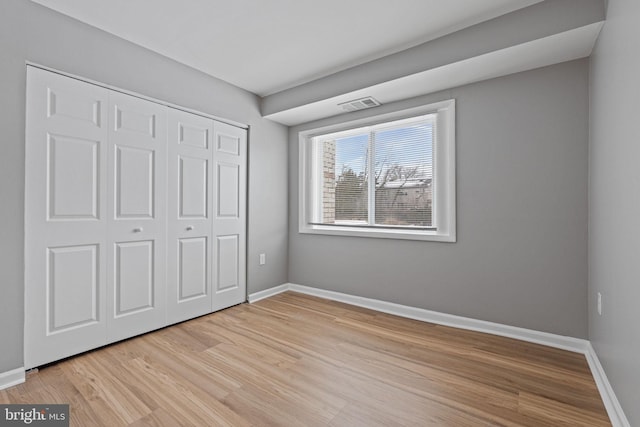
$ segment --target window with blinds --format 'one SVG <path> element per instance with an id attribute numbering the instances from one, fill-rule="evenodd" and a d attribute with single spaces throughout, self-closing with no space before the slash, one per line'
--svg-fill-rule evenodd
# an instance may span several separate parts
<path id="1" fill-rule="evenodd" d="M 375 117 L 339 126 L 300 132 L 300 232 L 311 233 L 444 241 L 455 241 L 455 102 L 451 100 L 409 110 Z"/>
<path id="2" fill-rule="evenodd" d="M 383 124 L 314 137 L 313 142 L 317 147 L 315 151 L 322 154 L 317 157 L 319 176 L 319 198 L 316 202 L 319 208 L 319 224 L 382 227 L 415 227 L 432 228 L 433 182 L 433 140 L 435 116 L 431 114 Z"/>

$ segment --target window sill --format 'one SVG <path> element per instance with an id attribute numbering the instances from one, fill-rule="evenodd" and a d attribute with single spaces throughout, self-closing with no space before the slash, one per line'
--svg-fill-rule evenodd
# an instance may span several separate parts
<path id="1" fill-rule="evenodd" d="M 381 238 L 388 239 L 414 240 L 425 241 L 448 242 L 456 242 L 456 237 L 454 233 L 443 233 L 442 231 L 430 230 L 391 229 L 387 228 L 382 228 L 378 229 L 374 228 L 350 227 L 341 226 L 337 227 L 329 225 L 315 225 L 307 224 L 300 227 L 299 232 L 302 234 L 313 234 L 339 236 L 356 237 Z"/>

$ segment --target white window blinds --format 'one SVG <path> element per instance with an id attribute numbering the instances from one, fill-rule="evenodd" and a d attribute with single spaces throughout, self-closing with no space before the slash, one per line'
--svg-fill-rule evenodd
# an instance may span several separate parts
<path id="1" fill-rule="evenodd" d="M 435 114 L 430 114 L 366 127 L 313 137 L 316 170 L 314 198 L 315 213 L 314 222 L 318 224 L 370 227 L 433 229 L 433 145 L 435 129 Z"/>

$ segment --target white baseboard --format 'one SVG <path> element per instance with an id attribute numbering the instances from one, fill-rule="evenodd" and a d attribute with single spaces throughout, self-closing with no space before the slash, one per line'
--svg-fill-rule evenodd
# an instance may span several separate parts
<path id="1" fill-rule="evenodd" d="M 588 340 L 570 337 L 517 327 L 459 316 L 362 297 L 290 283 L 286 283 L 266 290 L 249 295 L 249 302 L 254 302 L 289 290 L 370 309 L 407 318 L 453 327 L 507 337 L 569 351 L 584 354 L 588 363 L 613 427 L 631 427 L 620 405 L 592 346 Z"/>
<path id="2" fill-rule="evenodd" d="M 630 427 L 630 423 L 626 417 L 609 381 L 596 353 L 591 343 L 588 343 L 585 355 L 591 371 L 597 386 L 613 427 Z"/>
<path id="3" fill-rule="evenodd" d="M 512 338 L 579 353 L 585 353 L 588 341 L 580 339 L 527 329 L 454 315 L 367 298 L 330 291 L 294 284 L 288 284 L 289 290 L 333 300 L 411 319 L 432 323 Z"/>
<path id="4" fill-rule="evenodd" d="M 426 322 L 507 337 L 579 353 L 586 354 L 589 343 L 587 340 L 564 336 L 501 324 L 459 316 L 362 297 L 290 283 L 286 283 L 275 287 L 249 295 L 248 302 L 254 302 L 288 291 L 292 291 L 328 299 L 403 317 Z"/>
<path id="5" fill-rule="evenodd" d="M 0 374 L 0 390 L 8 388 L 25 382 L 25 370 L 22 366 L 21 368 L 17 368 Z"/>
<path id="6" fill-rule="evenodd" d="M 253 303 L 258 301 L 278 294 L 289 290 L 289 284 L 283 284 L 278 286 L 277 286 L 261 291 L 254 293 L 248 295 L 248 302 Z"/>

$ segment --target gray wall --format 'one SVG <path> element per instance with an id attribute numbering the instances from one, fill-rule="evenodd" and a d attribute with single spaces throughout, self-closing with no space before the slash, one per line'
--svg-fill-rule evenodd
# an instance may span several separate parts
<path id="1" fill-rule="evenodd" d="M 290 241 L 289 278 L 290 282 L 495 322 L 581 338 L 587 337 L 587 214 L 588 150 L 588 61 L 583 59 L 456 88 L 445 92 L 292 128 L 289 134 Z M 428 103 L 455 97 L 457 112 L 457 243 L 444 243 L 298 234 L 298 131 L 366 115 Z"/>
<path id="2" fill-rule="evenodd" d="M 640 408 L 638 401 L 640 385 L 640 308 L 640 131 L 638 125 L 640 114 L 640 28 L 637 21 L 640 16 L 640 3 L 636 0 L 609 0 L 607 19 L 592 56 L 590 80 L 591 98 L 590 182 L 589 195 L 589 337 L 593 345 L 631 425 L 640 425 Z M 602 293 L 603 311 L 601 316 L 596 312 L 596 292 Z"/>
<path id="3" fill-rule="evenodd" d="M 250 125 L 248 284 L 251 293 L 287 282 L 287 139 L 286 128 L 261 118 L 258 109 L 259 99 L 254 95 L 113 36 L 25 0 L 1 0 L 0 5 L 0 125 L 2 132 L 0 166 L 0 373 L 23 366 L 23 295 L 24 183 L 25 61 L 30 61 L 208 113 Z M 267 252 L 268 265 L 261 267 L 257 265 L 260 252 Z"/>

